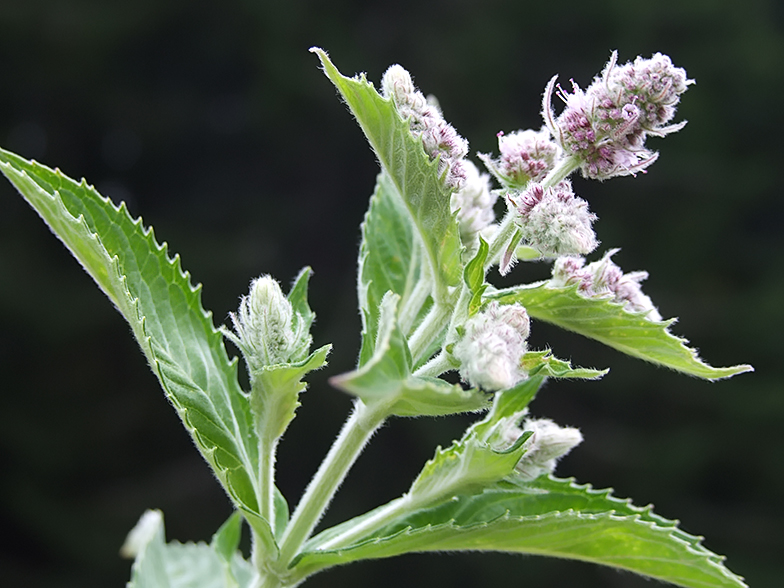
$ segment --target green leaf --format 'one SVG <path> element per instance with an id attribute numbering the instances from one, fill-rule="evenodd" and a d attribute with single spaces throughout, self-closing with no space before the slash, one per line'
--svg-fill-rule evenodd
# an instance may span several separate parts
<path id="1" fill-rule="evenodd" d="M 436 284 L 437 295 L 444 299 L 448 286 L 458 286 L 462 271 L 461 248 L 457 221 L 450 208 L 451 191 L 439 175 L 437 162 L 429 160 L 420 140 L 411 134 L 408 122 L 401 119 L 391 101 L 383 98 L 366 79 L 364 75 L 353 78 L 342 76 L 322 49 L 312 48 L 321 61 L 325 73 L 338 89 L 355 117 L 408 211 L 429 258 Z"/>
<path id="2" fill-rule="evenodd" d="M 494 449 L 470 429 L 468 433 L 461 439 L 446 449 L 437 448 L 434 458 L 428 461 L 422 471 L 414 481 L 408 493 L 412 501 L 419 505 L 428 505 L 433 502 L 456 495 L 479 491 L 483 486 L 497 481 L 510 475 L 525 451 L 521 446 L 531 434 L 523 434 L 511 448 L 502 451 Z"/>
<path id="3" fill-rule="evenodd" d="M 331 349 L 331 345 L 325 345 L 300 362 L 288 364 L 280 364 L 264 367 L 254 375 L 254 384 L 251 391 L 250 404 L 258 425 L 258 433 L 271 442 L 282 436 L 295 414 L 296 409 L 300 406 L 298 395 L 308 387 L 302 380 L 309 372 L 322 368 L 326 363 L 327 356 Z"/>
<path id="4" fill-rule="evenodd" d="M 128 588 L 251 588 L 255 570 L 235 549 L 230 555 L 228 563 L 224 558 L 223 547 L 217 549 L 215 544 L 222 543 L 229 537 L 216 539 L 212 547 L 202 543 L 195 544 L 165 543 L 163 517 L 159 511 L 148 511 L 142 518 L 133 533 L 141 526 L 145 526 L 138 548 Z M 240 518 L 232 517 L 227 522 L 230 528 L 221 527 L 216 537 L 222 533 L 232 535 Z"/>
<path id="5" fill-rule="evenodd" d="M 378 177 L 375 191 L 371 199 L 369 209 L 361 226 L 362 238 L 359 255 L 358 288 L 359 305 L 363 323 L 362 344 L 359 363 L 360 368 L 372 357 L 378 332 L 380 307 L 383 296 L 389 291 L 399 295 L 401 299 L 401 306 L 405 305 L 415 286 L 422 277 L 420 248 L 416 246 L 414 231 L 410 218 L 388 174 L 382 172 Z"/>
<path id="6" fill-rule="evenodd" d="M 218 530 L 214 535 L 210 545 L 212 549 L 222 557 L 225 561 L 230 562 L 233 556 L 239 547 L 241 536 L 243 518 L 239 511 L 234 511 L 227 520 Z"/>
<path id="7" fill-rule="evenodd" d="M 541 375 L 558 378 L 577 379 L 599 379 L 608 373 L 610 369 L 598 370 L 586 368 L 572 368 L 570 362 L 559 359 L 553 356 L 551 350 L 548 349 L 543 351 L 534 351 L 525 353 L 521 361 L 524 368 L 529 376 L 534 376 Z"/>
<path id="8" fill-rule="evenodd" d="M 741 579 L 725 568 L 720 557 L 701 546 L 698 538 L 679 530 L 675 523 L 653 514 L 650 507 L 638 508 L 625 501 L 612 497 L 609 490 L 597 491 L 587 486 L 578 486 L 570 480 L 560 480 L 544 476 L 528 484 L 501 483 L 479 494 L 455 497 L 438 505 L 404 516 L 372 534 L 340 549 L 308 551 L 302 555 L 296 566 L 303 573 L 312 573 L 322 568 L 362 559 L 388 557 L 410 552 L 461 550 L 488 550 L 564 557 L 620 568 L 683 586 L 696 588 L 745 586 Z"/>
<path id="9" fill-rule="evenodd" d="M 464 272 L 464 280 L 471 294 L 471 298 L 468 307 L 470 317 L 478 312 L 482 304 L 482 295 L 489 285 L 485 282 L 485 263 L 489 253 L 489 244 L 479 235 L 479 246 L 476 254 L 472 260 L 466 265 Z"/>
<path id="10" fill-rule="evenodd" d="M 287 297 L 294 311 L 292 331 L 300 331 L 299 323 L 303 323 L 302 332 L 309 332 L 312 324 L 315 318 L 315 314 L 310 307 L 307 298 L 307 293 L 308 283 L 313 270 L 309 267 L 305 267 L 299 273 Z"/>
<path id="11" fill-rule="evenodd" d="M 396 318 L 399 296 L 389 291 L 381 301 L 378 331 L 373 356 L 357 370 L 331 378 L 330 383 L 340 389 L 359 397 L 368 405 L 386 405 L 386 414 L 402 416 L 434 416 L 479 410 L 487 406 L 485 395 L 477 389 L 464 390 L 458 385 L 453 385 L 436 378 L 412 376 L 412 361 L 405 337 L 398 326 Z"/>
<path id="12" fill-rule="evenodd" d="M 290 515 L 288 503 L 284 496 L 276 486 L 274 489 L 275 527 L 275 537 L 278 542 L 280 540 L 288 524 Z"/>
<path id="13" fill-rule="evenodd" d="M 525 410 L 545 381 L 545 377 L 540 375 L 530 377 L 511 388 L 495 393 L 492 406 L 487 415 L 480 421 L 471 426 L 474 431 L 482 440 L 487 440 L 490 436 L 494 427 L 503 419 L 514 419 L 523 415 Z"/>
<path id="14" fill-rule="evenodd" d="M 725 378 L 741 373 L 754 370 L 749 364 L 723 368 L 715 368 L 703 362 L 695 350 L 687 346 L 687 341 L 670 333 L 669 328 L 676 320 L 656 322 L 648 320 L 640 313 L 628 312 L 621 304 L 613 302 L 606 298 L 590 298 L 580 295 L 575 285 L 562 288 L 551 287 L 548 281 L 496 291 L 486 297 L 508 305 L 517 302 L 525 306 L 531 318 L 546 321 L 596 340 L 627 354 L 680 372 L 710 380 Z"/>
<path id="15" fill-rule="evenodd" d="M 59 172 L 0 149 L 0 169 L 63 242 L 125 317 L 151 366 L 196 444 L 237 506 L 249 515 L 256 529 L 271 537 L 271 531 L 263 529 L 265 523 L 253 515 L 258 512 L 258 496 L 254 474 L 258 468 L 257 439 L 248 402 L 237 381 L 237 363 L 228 359 L 221 334 L 213 326 L 211 315 L 204 310 L 200 300 L 201 286 L 192 286 L 188 273 L 182 270 L 178 256 L 170 257 L 166 245 L 159 245 L 151 229 L 145 229 L 140 219 L 133 220 L 124 205 L 116 206 L 84 182 L 78 183 Z"/>

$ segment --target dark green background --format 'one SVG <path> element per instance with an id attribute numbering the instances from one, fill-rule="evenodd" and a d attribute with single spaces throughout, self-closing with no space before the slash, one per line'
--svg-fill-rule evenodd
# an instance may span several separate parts
<path id="1" fill-rule="evenodd" d="M 623 246 L 615 260 L 626 270 L 648 269 L 652 277 L 644 285 L 664 315 L 682 317 L 673 331 L 688 337 L 714 366 L 752 362 L 758 372 L 714 385 L 665 371 L 537 323 L 532 339 L 581 365 L 613 368 L 602 383 L 552 382 L 532 406 L 535 414 L 581 428 L 587 440 L 557 470 L 647 504 L 699 535 L 755 588 L 779 586 L 784 574 L 782 528 L 784 391 L 779 381 L 784 290 L 784 204 L 777 184 L 784 142 L 784 5 L 776 0 L 628 2 L 420 1 L 357 2 L 141 0 L 133 2 L 6 0 L 0 3 L 0 145 L 87 179 L 152 224 L 204 289 L 204 304 L 223 323 L 252 277 L 268 272 L 287 284 L 303 264 L 314 266 L 311 299 L 318 316 L 314 343 L 335 343 L 330 369 L 316 375 L 279 453 L 279 486 L 294 504 L 349 410 L 350 400 L 326 385 L 326 376 L 351 369 L 359 344 L 354 282 L 358 229 L 378 168 L 365 140 L 307 48 L 322 45 L 345 74 L 365 70 L 374 81 L 395 61 L 407 66 L 424 92 L 437 94 L 448 119 L 471 143 L 472 151 L 494 151 L 497 131 L 539 126 L 540 92 L 554 72 L 586 86 L 616 48 L 622 62 L 660 50 L 698 81 L 685 96 L 677 118 L 691 121 L 681 133 L 649 143 L 663 154 L 646 175 L 598 184 L 575 179 L 575 188 L 601 217 L 596 227 L 604 248 Z M 231 510 L 227 500 L 178 422 L 119 314 L 11 187 L 0 183 L 0 585 L 86 588 L 125 585 L 131 565 L 116 554 L 127 532 L 148 506 L 164 509 L 169 539 L 206 541 Z M 309 580 L 308 586 L 488 586 L 648 586 L 640 578 L 587 564 L 494 554 L 417 555 L 335 569 Z M 468 419 L 392 421 L 378 433 L 324 522 L 335 523 L 401 494 L 436 445 L 460 435 Z M 547 267 L 524 265 L 511 274 L 517 280 L 539 279 Z"/>

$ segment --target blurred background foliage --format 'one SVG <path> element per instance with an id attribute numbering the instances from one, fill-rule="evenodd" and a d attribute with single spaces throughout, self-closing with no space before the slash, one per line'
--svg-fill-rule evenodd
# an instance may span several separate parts
<path id="1" fill-rule="evenodd" d="M 578 364 L 613 369 L 602 383 L 552 382 L 532 405 L 534 413 L 582 429 L 587 441 L 560 464 L 558 472 L 655 506 L 691 533 L 704 534 L 708 548 L 729 556 L 729 566 L 757 588 L 778 586 L 784 574 L 782 432 L 784 391 L 776 373 L 784 320 L 784 204 L 776 178 L 784 152 L 784 4 L 776 0 L 621 2 L 466 0 L 371 2 L 147 0 L 6 0 L 0 3 L 0 145 L 88 180 L 153 225 L 204 288 L 204 304 L 222 324 L 253 276 L 268 272 L 287 284 L 306 263 L 315 269 L 310 298 L 317 313 L 315 344 L 335 343 L 330 369 L 316 375 L 279 454 L 279 484 L 293 506 L 351 406 L 349 398 L 327 386 L 326 376 L 351 369 L 359 346 L 354 277 L 360 223 L 378 168 L 365 140 L 307 48 L 322 45 L 345 74 L 364 71 L 376 82 L 389 64 L 399 62 L 412 72 L 423 91 L 437 95 L 447 118 L 481 153 L 495 150 L 497 131 L 540 126 L 540 93 L 553 73 L 586 86 L 616 48 L 622 62 L 661 50 L 698 82 L 684 97 L 678 118 L 691 121 L 682 132 L 651 144 L 663 154 L 648 174 L 598 184 L 575 179 L 576 191 L 591 202 L 603 248 L 624 247 L 615 259 L 625 269 L 650 271 L 645 287 L 664 315 L 682 317 L 673 330 L 689 338 L 714 366 L 752 362 L 758 372 L 711 385 L 626 358 L 590 341 L 536 323 L 533 340 Z M 228 501 L 188 439 L 119 315 L 10 185 L 0 182 L 0 364 L 3 379 L 0 440 L 0 585 L 85 588 L 125 585 L 131 564 L 117 555 L 125 535 L 146 507 L 164 509 L 169 539 L 206 541 L 231 510 Z M 438 585 L 647 586 L 642 579 L 587 564 L 492 554 L 410 556 L 335 569 L 312 579 L 307 585 Z M 324 521 L 330 525 L 402 493 L 436 445 L 460 435 L 469 417 L 445 419 L 393 421 L 379 432 Z M 521 264 L 510 276 L 517 282 L 538 279 L 548 272 L 544 265 Z"/>

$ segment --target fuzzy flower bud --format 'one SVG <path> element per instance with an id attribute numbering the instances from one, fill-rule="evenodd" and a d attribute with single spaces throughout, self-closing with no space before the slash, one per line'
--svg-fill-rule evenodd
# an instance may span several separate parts
<path id="1" fill-rule="evenodd" d="M 230 313 L 236 334 L 228 331 L 223 331 L 242 351 L 251 373 L 271 365 L 300 361 L 306 357 L 312 340 L 300 315 L 294 311 L 292 305 L 282 292 L 279 283 L 270 276 L 266 275 L 252 281 L 249 294 L 242 297 L 238 313 Z"/>
<path id="2" fill-rule="evenodd" d="M 667 125 L 674 115 L 680 96 L 693 81 L 687 79 L 684 69 L 674 67 L 668 57 L 658 53 L 650 59 L 637 58 L 634 63 L 616 67 L 617 53 L 613 52 L 610 60 L 600 76 L 584 91 L 572 81 L 572 94 L 558 87 L 557 95 L 565 102 L 565 109 L 556 120 L 552 110 L 552 96 L 556 88 L 555 77 L 550 80 L 544 95 L 543 114 L 547 126 L 566 154 L 578 156 L 582 160 L 581 170 L 585 177 L 603 180 L 614 176 L 631 175 L 644 170 L 659 157 L 644 146 L 646 135 L 664 136 L 683 127 L 685 122 L 673 125 Z"/>
<path id="3" fill-rule="evenodd" d="M 528 377 L 521 365 L 521 360 L 526 351 L 530 325 L 528 315 L 524 307 L 516 303 L 511 305 L 501 305 L 494 301 L 490 303 L 486 309 L 470 318 L 466 323 L 464 336 L 454 347 L 453 354 L 461 362 L 460 375 L 464 380 L 487 391 L 494 391 L 509 388 Z"/>
<path id="4" fill-rule="evenodd" d="M 490 191 L 490 176 L 486 174 L 481 174 L 475 165 L 469 160 L 464 160 L 465 180 L 461 189 L 453 193 L 451 199 L 451 210 L 457 214 L 461 238 L 465 244 L 471 243 L 477 234 L 495 221 L 495 214 L 493 208 L 498 196 Z"/>
<path id="5" fill-rule="evenodd" d="M 461 188 L 466 178 L 467 171 L 464 159 L 468 152 L 468 142 L 445 120 L 435 101 L 429 101 L 414 85 L 409 72 L 399 65 L 392 65 L 387 70 L 381 80 L 382 95 L 393 102 L 398 113 L 403 120 L 408 120 L 412 133 L 422 140 L 424 150 L 432 160 L 439 159 L 439 172 L 444 175 L 446 184 L 455 190 Z"/>
<path id="6" fill-rule="evenodd" d="M 560 149 L 556 143 L 552 141 L 549 130 L 544 128 L 539 131 L 529 130 L 521 130 L 506 135 L 502 132 L 498 133 L 498 137 L 500 157 L 493 160 L 487 153 L 479 155 L 490 171 L 507 187 L 520 189 L 525 187 L 529 181 L 541 181 L 554 166 L 560 155 Z"/>
<path id="7" fill-rule="evenodd" d="M 611 260 L 611 256 L 618 252 L 618 249 L 611 249 L 599 260 L 586 265 L 582 257 L 563 257 L 556 260 L 553 267 L 551 285 L 561 287 L 577 283 L 579 292 L 587 297 L 598 297 L 609 296 L 615 302 L 623 304 L 627 311 L 643 313 L 646 319 L 653 321 L 661 321 L 662 317 L 649 297 L 643 293 L 640 283 L 648 277 L 648 273 L 643 271 L 625 273 Z"/>
<path id="8" fill-rule="evenodd" d="M 507 196 L 519 214 L 517 221 L 524 239 L 544 257 L 556 257 L 564 255 L 588 254 L 599 245 L 591 224 L 598 218 L 588 210 L 588 205 L 586 201 L 574 195 L 571 184 L 567 179 L 551 188 L 546 188 L 537 183 L 532 184 L 524 191 L 516 196 Z"/>
<path id="9" fill-rule="evenodd" d="M 549 419 L 524 419 L 520 433 L 531 430 L 534 434 L 525 442 L 526 452 L 518 463 L 515 469 L 520 476 L 527 480 L 533 480 L 543 474 L 548 474 L 554 471 L 557 461 L 582 442 L 583 438 L 578 429 L 569 427 L 561 427 Z"/>

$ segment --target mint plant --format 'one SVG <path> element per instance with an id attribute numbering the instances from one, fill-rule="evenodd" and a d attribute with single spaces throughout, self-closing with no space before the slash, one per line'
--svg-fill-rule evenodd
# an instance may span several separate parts
<path id="1" fill-rule="evenodd" d="M 128 537 L 122 551 L 135 559 L 129 587 L 293 587 L 331 566 L 413 552 L 456 550 L 492 550 L 572 558 L 620 568 L 686 587 L 746 585 L 714 554 L 672 522 L 605 491 L 552 475 L 559 459 L 583 441 L 580 431 L 531 414 L 527 407 L 547 379 L 599 379 L 609 371 L 575 367 L 549 349 L 531 349 L 528 335 L 540 320 L 576 332 L 633 356 L 701 379 L 716 380 L 752 370 L 749 365 L 713 368 L 669 330 L 675 319 L 664 320 L 641 288 L 646 272 L 624 273 L 612 260 L 615 248 L 590 263 L 585 258 L 599 247 L 588 203 L 574 193 L 570 174 L 601 180 L 644 172 L 658 157 L 645 142 L 681 129 L 685 123 L 673 123 L 675 107 L 692 81 L 663 54 L 618 66 L 615 52 L 601 74 L 584 90 L 574 84 L 568 93 L 551 79 L 544 92 L 542 129 L 499 134 L 499 155 L 478 154 L 489 174 L 467 159 L 469 145 L 445 119 L 435 99 L 424 97 L 402 66 L 389 67 L 377 91 L 363 76 L 343 77 L 324 51 L 314 48 L 325 73 L 352 111 L 382 167 L 362 227 L 357 290 L 362 323 L 361 346 L 356 370 L 331 377 L 332 386 L 355 397 L 353 411 L 293 512 L 275 484 L 276 448 L 296 413 L 308 373 L 326 366 L 330 345 L 313 346 L 313 314 L 306 295 L 311 269 L 303 269 L 285 295 L 278 281 L 266 274 L 253 281 L 230 325 L 216 328 L 187 272 L 150 229 L 82 181 L 0 149 L 0 168 L 123 314 L 168 397 L 236 509 L 209 544 L 165 543 L 162 513 L 148 510 Z M 438 448 L 404 495 L 369 512 L 317 532 L 322 515 L 372 434 L 390 417 L 440 416 L 466 412 L 479 413 L 474 423 L 450 447 Z M 551 279 L 499 289 L 489 281 L 496 270 L 507 275 L 518 262 L 543 261 L 552 265 Z M 238 381 L 238 360 L 228 356 L 223 339 L 228 339 L 244 358 L 251 389 L 243 390 Z M 244 521 L 253 536 L 249 560 L 238 550 Z"/>

